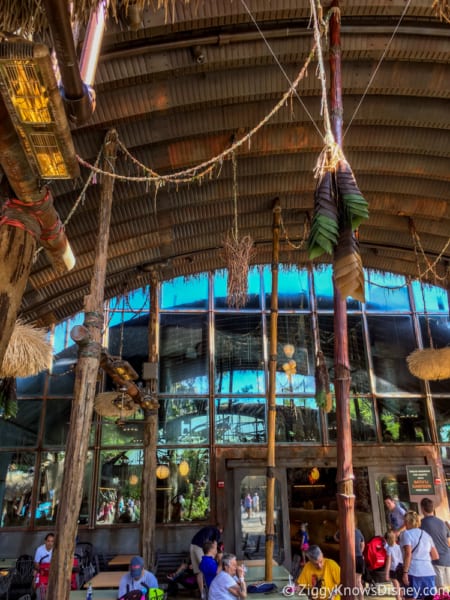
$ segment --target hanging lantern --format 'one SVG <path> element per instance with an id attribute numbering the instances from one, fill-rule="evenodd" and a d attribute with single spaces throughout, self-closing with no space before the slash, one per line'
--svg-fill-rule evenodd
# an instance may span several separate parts
<path id="1" fill-rule="evenodd" d="M 320 477 L 320 473 L 318 468 L 317 467 L 313 467 L 308 473 L 308 479 L 310 484 L 314 484 L 318 481 Z"/>
<path id="2" fill-rule="evenodd" d="M 292 344 L 285 344 L 283 347 L 283 351 L 286 357 L 290 359 L 291 359 L 295 351 L 295 346 Z"/>
<path id="3" fill-rule="evenodd" d="M 178 466 L 178 470 L 179 474 L 183 477 L 185 477 L 188 475 L 190 468 L 190 467 L 187 461 L 186 460 L 182 460 L 179 464 Z"/>
<path id="4" fill-rule="evenodd" d="M 132 474 L 129 478 L 129 484 L 132 485 L 137 485 L 137 484 L 139 480 L 138 476 L 136 474 Z"/>
<path id="5" fill-rule="evenodd" d="M 168 478 L 170 474 L 170 470 L 168 466 L 164 464 L 161 464 L 157 466 L 156 470 L 156 474 L 157 478 L 163 480 Z"/>

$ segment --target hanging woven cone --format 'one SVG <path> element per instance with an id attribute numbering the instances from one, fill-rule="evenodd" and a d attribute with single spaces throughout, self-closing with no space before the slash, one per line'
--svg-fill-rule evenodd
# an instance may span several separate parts
<path id="1" fill-rule="evenodd" d="M 252 236 L 246 235 L 239 239 L 232 234 L 228 234 L 224 240 L 223 256 L 228 270 L 227 295 L 227 303 L 229 307 L 239 309 L 244 307 L 247 303 L 248 285 L 248 273 L 250 264 L 255 254 Z"/>
<path id="2" fill-rule="evenodd" d="M 365 302 L 364 278 L 364 274 L 361 257 L 359 251 L 359 244 L 355 235 L 351 228 L 348 227 L 341 232 L 334 256 L 334 274 L 336 285 L 339 290 L 344 297 L 350 296 L 357 300 Z"/>
<path id="3" fill-rule="evenodd" d="M 109 417 L 128 417 L 133 415 L 138 410 L 139 406 L 133 402 L 132 398 L 126 394 L 122 394 L 119 390 L 114 392 L 105 392 L 97 394 L 94 403 L 94 408 L 98 415 Z"/>
<path id="4" fill-rule="evenodd" d="M 47 331 L 22 322 L 18 320 L 15 325 L 0 369 L 0 377 L 27 377 L 35 375 L 44 370 L 50 368 L 52 357 L 52 349 L 51 345 L 47 339 Z"/>
<path id="5" fill-rule="evenodd" d="M 439 349 L 419 349 L 412 352 L 407 358 L 407 362 L 409 370 L 414 376 L 424 380 L 441 380 L 450 378 L 450 347 L 446 347 Z"/>

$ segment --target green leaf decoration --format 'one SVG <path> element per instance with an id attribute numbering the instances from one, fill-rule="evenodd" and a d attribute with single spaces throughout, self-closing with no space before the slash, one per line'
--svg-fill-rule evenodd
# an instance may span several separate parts
<path id="1" fill-rule="evenodd" d="M 368 204 L 359 189 L 355 178 L 349 163 L 344 160 L 340 160 L 337 166 L 336 173 L 336 183 L 340 197 L 342 201 L 343 205 L 345 222 L 349 224 L 353 230 L 357 229 L 361 223 L 369 218 Z"/>
<path id="2" fill-rule="evenodd" d="M 316 187 L 314 198 L 314 213 L 310 232 L 308 240 L 308 255 L 311 260 L 320 256 L 325 252 L 331 254 L 337 242 L 339 233 L 338 216 L 336 201 L 336 196 L 333 183 L 333 177 L 331 172 L 326 171 Z"/>

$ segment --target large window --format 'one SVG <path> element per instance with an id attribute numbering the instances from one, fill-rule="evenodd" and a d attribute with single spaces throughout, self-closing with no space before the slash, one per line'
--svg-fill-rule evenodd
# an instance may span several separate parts
<path id="1" fill-rule="evenodd" d="M 210 510 L 210 458 L 227 446 L 260 446 L 267 443 L 267 398 L 269 387 L 272 275 L 270 265 L 249 269 L 247 306 L 238 311 L 227 305 L 227 271 L 174 279 L 161 284 L 159 311 L 159 366 L 157 474 L 157 518 L 159 523 L 207 520 Z M 446 468 L 450 471 L 450 389 L 447 381 L 424 382 L 410 374 L 405 358 L 414 350 L 431 344 L 440 349 L 450 344 L 449 305 L 445 290 L 407 282 L 403 276 L 370 272 L 366 274 L 366 304 L 347 298 L 348 347 L 351 379 L 350 418 L 352 437 L 355 444 L 440 444 Z M 54 327 L 55 360 L 51 372 L 17 381 L 17 402 L 10 384 L 8 395 L 0 397 L 0 503 L 2 507 L 1 527 L 50 527 L 57 513 L 70 420 L 77 351 L 70 338 L 70 328 L 83 322 L 82 314 Z M 334 389 L 334 325 L 332 267 L 305 269 L 281 266 L 279 270 L 275 388 L 276 420 L 276 444 L 287 449 L 296 444 L 313 446 L 335 444 L 337 436 Z M 101 527 L 139 523 L 145 417 L 139 408 L 135 413 L 108 417 L 95 414 L 89 434 L 89 449 L 79 526 Z M 141 380 L 143 363 L 148 361 L 149 287 L 145 287 L 106 303 L 104 345 L 111 355 L 129 362 Z M 315 403 L 317 352 L 321 348 L 330 380 L 330 412 Z M 121 393 L 109 377 L 100 378 L 98 392 Z"/>

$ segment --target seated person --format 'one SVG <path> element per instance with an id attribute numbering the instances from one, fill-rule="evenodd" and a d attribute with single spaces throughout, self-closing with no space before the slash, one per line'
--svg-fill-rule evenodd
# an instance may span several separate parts
<path id="1" fill-rule="evenodd" d="M 217 560 L 218 552 L 217 546 L 217 542 L 207 540 L 203 545 L 203 550 L 204 554 L 201 560 L 199 567 L 200 571 L 203 575 L 203 578 L 207 588 L 209 589 L 212 581 L 216 575 L 219 568 Z"/>
<path id="2" fill-rule="evenodd" d="M 153 588 L 158 588 L 158 582 L 155 576 L 151 572 L 144 569 L 144 563 L 143 558 L 139 556 L 136 556 L 131 559 L 129 572 L 122 577 L 119 585 L 118 596 L 119 600 L 129 592 L 133 590 L 141 590 L 143 594 L 147 594 L 148 589 Z"/>
<path id="3" fill-rule="evenodd" d="M 297 583 L 306 587 L 309 595 L 325 600 L 333 595 L 333 590 L 340 585 L 340 567 L 333 559 L 324 558 L 322 551 L 317 545 L 311 545 L 306 552 L 306 556 L 308 560 L 297 578 Z"/>

